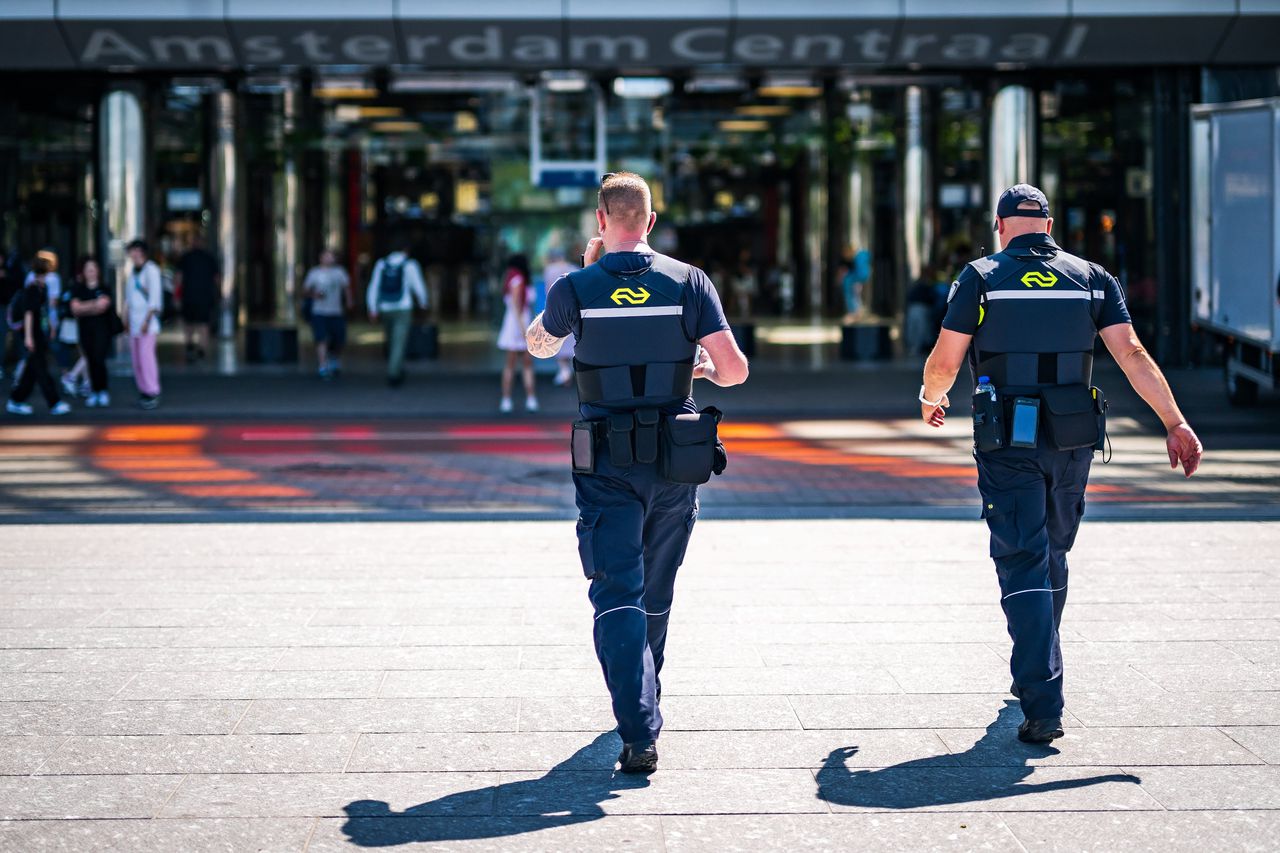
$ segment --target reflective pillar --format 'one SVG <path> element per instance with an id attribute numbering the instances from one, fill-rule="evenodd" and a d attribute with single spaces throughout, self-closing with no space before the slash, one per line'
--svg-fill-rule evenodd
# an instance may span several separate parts
<path id="1" fill-rule="evenodd" d="M 993 98 L 990 119 L 988 177 L 988 210 L 992 212 L 1000 194 L 1013 184 L 1036 181 L 1036 116 L 1034 94 L 1028 86 L 1010 85 L 1000 89 Z"/>
<path id="2" fill-rule="evenodd" d="M 297 320 L 296 299 L 297 280 L 299 275 L 301 229 L 301 202 L 297 152 L 293 141 L 297 122 L 299 95 L 296 81 L 287 81 L 281 95 L 281 119 L 279 139 L 281 165 L 276 178 L 275 208 L 274 263 L 275 267 L 273 308 L 275 321 L 286 326 L 294 326 Z"/>
<path id="3" fill-rule="evenodd" d="M 234 91 L 222 90 L 213 95 L 214 116 L 213 179 L 216 247 L 221 257 L 222 269 L 222 287 L 218 327 L 219 339 L 219 370 L 231 374 L 237 368 L 235 344 L 238 313 L 243 313 L 241 248 L 238 227 L 240 222 L 238 152 L 236 136 L 237 97 Z"/>
<path id="4" fill-rule="evenodd" d="M 129 264 L 124 252 L 127 242 L 147 235 L 145 219 L 146 192 L 146 150 L 141 102 L 136 89 L 123 88 L 108 92 L 101 101 L 99 115 L 100 191 L 99 242 L 106 250 L 107 276 L 115 277 L 117 306 L 124 305 Z"/>
<path id="5" fill-rule="evenodd" d="M 931 259 L 932 249 L 932 204 L 933 190 L 927 139 L 926 124 L 928 120 L 926 94 L 921 86 L 907 86 L 904 95 L 904 147 L 902 159 L 903 176 L 900 186 L 902 193 L 901 203 L 903 248 L 901 285 L 908 286 L 917 279 Z M 895 299 L 892 304 L 896 307 L 902 304 L 902 299 Z"/>

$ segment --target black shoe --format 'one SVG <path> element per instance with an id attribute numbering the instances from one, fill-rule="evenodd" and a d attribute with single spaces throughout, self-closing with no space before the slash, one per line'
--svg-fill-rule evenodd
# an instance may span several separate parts
<path id="1" fill-rule="evenodd" d="M 1034 720 L 1027 719 L 1018 727 L 1018 738 L 1021 742 L 1046 744 L 1064 735 L 1060 717 Z"/>
<path id="2" fill-rule="evenodd" d="M 618 760 L 620 765 L 620 772 L 629 774 L 646 773 L 651 773 L 657 770 L 658 755 L 655 743 L 650 743 L 625 744 Z"/>

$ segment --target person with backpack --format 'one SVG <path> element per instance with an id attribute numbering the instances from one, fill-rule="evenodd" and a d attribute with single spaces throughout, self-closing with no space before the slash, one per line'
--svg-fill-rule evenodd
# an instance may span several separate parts
<path id="1" fill-rule="evenodd" d="M 51 272 L 51 264 L 46 258 L 37 257 L 23 291 L 15 297 L 10 313 L 21 318 L 20 334 L 26 349 L 25 364 L 6 404 L 6 410 L 11 414 L 29 416 L 34 412 L 26 400 L 38 384 L 52 415 L 65 415 L 71 411 L 69 404 L 59 398 L 57 383 L 50 374 L 47 360 L 51 331 L 50 307 L 47 294 L 46 279 Z"/>
<path id="2" fill-rule="evenodd" d="M 427 305 L 427 295 L 421 267 L 408 253 L 410 248 L 407 239 L 394 243 L 395 250 L 377 262 L 374 268 L 366 295 L 369 318 L 375 322 L 382 321 L 386 338 L 388 364 L 387 369 L 388 384 L 393 388 L 402 385 L 405 377 L 403 365 L 411 326 L 414 306 L 425 309 Z"/>

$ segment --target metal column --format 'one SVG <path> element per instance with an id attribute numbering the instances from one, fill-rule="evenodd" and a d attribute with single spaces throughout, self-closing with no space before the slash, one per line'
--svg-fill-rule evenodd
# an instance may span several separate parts
<path id="1" fill-rule="evenodd" d="M 992 212 L 1000 194 L 1013 184 L 1036 181 L 1036 115 L 1034 94 L 1029 87 L 1020 85 L 1007 85 L 998 90 L 992 101 L 989 128 L 988 203 Z"/>
<path id="2" fill-rule="evenodd" d="M 301 191 L 298 170 L 298 154 L 294 141 L 298 115 L 299 93 L 296 81 L 287 81 L 281 93 L 281 121 L 279 138 L 281 166 L 276 178 L 277 184 L 273 219 L 275 223 L 274 258 L 275 266 L 273 312 L 275 322 L 292 327 L 297 322 L 296 291 L 300 260 L 301 220 Z"/>
<path id="3" fill-rule="evenodd" d="M 221 345 L 219 349 L 219 368 L 224 372 L 233 372 L 236 368 L 235 342 L 238 314 L 243 313 L 240 226 L 238 147 L 236 133 L 237 99 L 235 91 L 223 90 L 213 95 L 215 137 L 213 146 L 214 232 L 222 267 L 222 285 L 218 329 Z"/>
<path id="4" fill-rule="evenodd" d="M 904 121 L 905 127 L 902 158 L 901 202 L 903 251 L 901 285 L 906 287 L 920 277 L 924 268 L 931 262 L 933 233 L 932 210 L 933 190 L 927 131 L 927 94 L 921 86 L 907 86 L 904 93 Z M 902 304 L 899 298 L 894 303 L 895 309 Z"/>
<path id="5" fill-rule="evenodd" d="M 99 244 L 106 249 L 107 276 L 115 278 L 116 305 L 123 305 L 127 294 L 127 261 L 124 247 L 133 239 L 144 238 L 147 233 L 145 217 L 147 168 L 142 106 L 136 89 L 122 88 L 108 92 L 101 101 L 99 116 L 100 193 Z"/>

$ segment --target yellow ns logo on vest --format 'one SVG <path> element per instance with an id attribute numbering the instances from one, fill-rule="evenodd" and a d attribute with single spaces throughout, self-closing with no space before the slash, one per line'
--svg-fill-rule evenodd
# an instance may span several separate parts
<path id="1" fill-rule="evenodd" d="M 1037 271 L 1031 271 L 1026 273 L 1021 277 L 1021 281 L 1029 288 L 1034 285 L 1044 288 L 1049 288 L 1054 286 L 1058 280 L 1056 275 L 1052 273 L 1045 273 Z"/>
<path id="2" fill-rule="evenodd" d="M 611 295 L 611 300 L 618 305 L 642 305 L 650 298 L 651 294 L 647 289 L 642 288 L 634 289 L 627 287 L 622 287 L 614 291 Z"/>

